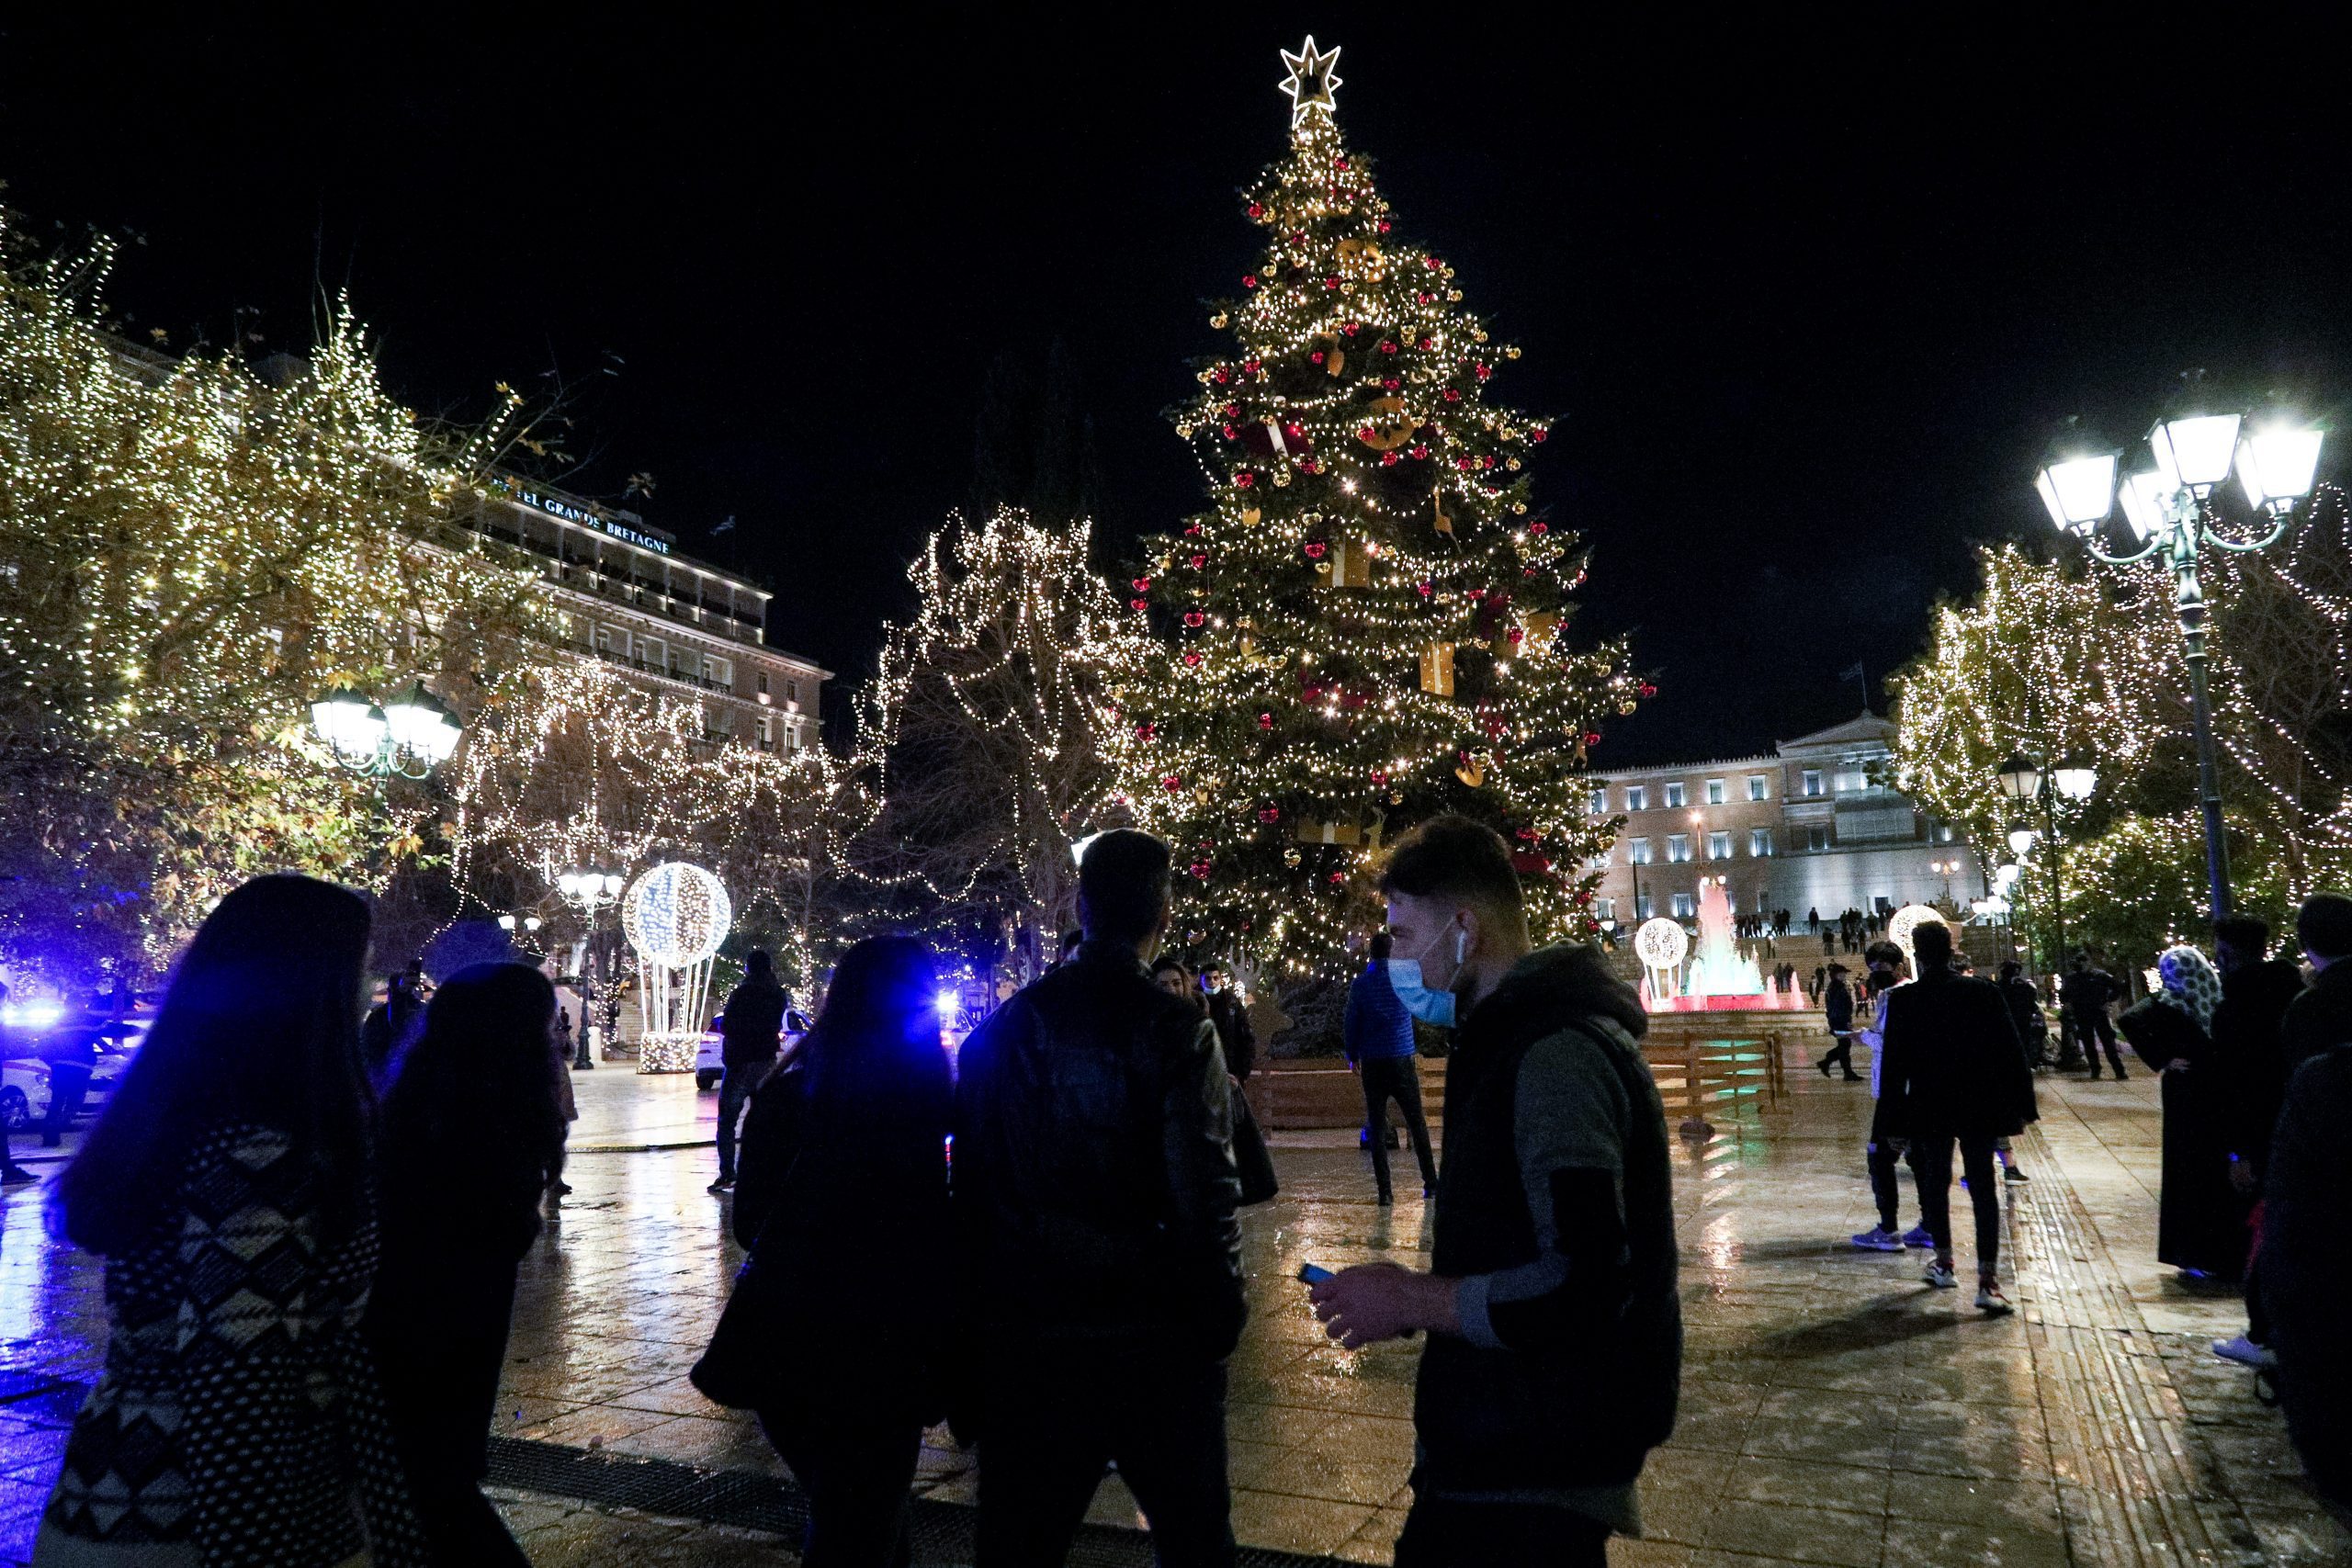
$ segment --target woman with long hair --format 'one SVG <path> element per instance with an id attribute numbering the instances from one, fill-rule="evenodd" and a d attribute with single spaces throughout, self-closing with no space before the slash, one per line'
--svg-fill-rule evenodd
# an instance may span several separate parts
<path id="1" fill-rule="evenodd" d="M 375 1113 L 356 1044 L 370 913 L 356 892 L 303 876 L 269 874 L 229 892 L 191 940 L 140 1055 L 58 1188 L 56 1214 L 67 1239 L 104 1258 L 109 1328 L 104 1369 L 75 1422 L 34 1550 L 41 1568 L 87 1564 L 342 1564 L 363 1551 L 377 1568 L 427 1561 L 384 1416 L 378 1377 L 360 1326 L 379 1249 L 369 1178 Z"/>
<path id="2" fill-rule="evenodd" d="M 924 1428 L 945 1413 L 940 1280 L 952 1263 L 945 1148 L 952 1107 L 951 1070 L 941 1041 L 932 956 L 912 938 L 883 937 L 858 942 L 839 962 L 822 1011 L 794 1058 L 756 1089 L 744 1124 L 732 1220 L 737 1238 L 753 1253 L 744 1278 L 759 1275 L 760 1342 L 772 1348 L 774 1372 L 756 1414 L 809 1499 L 803 1562 L 810 1568 L 884 1568 L 909 1561 L 908 1500 Z"/>
<path id="3" fill-rule="evenodd" d="M 1205 998 L 1193 971 L 1176 958 L 1162 955 L 1155 963 L 1150 973 L 1153 983 L 1179 999 L 1186 1001 L 1204 1015 L 1209 1011 Z"/>
<path id="4" fill-rule="evenodd" d="M 384 1382 L 393 1429 L 420 1519 L 438 1562 L 526 1565 L 527 1562 L 478 1485 L 487 1473 L 487 1433 L 506 1346 L 519 1262 L 540 1229 L 539 1203 L 561 1161 L 567 1126 L 562 1096 L 569 1076 L 555 1030 L 556 995 L 545 975 L 516 962 L 465 967 L 442 984 L 424 1010 L 422 1029 L 400 1056 L 384 1104 L 381 1167 L 409 1179 L 388 1182 L 381 1196 L 383 1254 L 365 1323 Z"/>

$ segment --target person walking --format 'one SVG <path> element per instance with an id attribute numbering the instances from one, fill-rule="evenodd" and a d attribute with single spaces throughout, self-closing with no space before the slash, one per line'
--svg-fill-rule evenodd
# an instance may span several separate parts
<path id="1" fill-rule="evenodd" d="M 1681 1341 L 1668 1132 L 1658 1094 L 1638 1048 L 1647 1018 L 1635 993 L 1586 944 L 1531 948 L 1519 883 L 1500 836 L 1458 815 L 1424 822 L 1396 845 L 1382 879 L 1396 950 L 1420 966 L 1418 976 L 1388 969 L 1408 1005 L 1442 994 L 1460 1023 L 1449 1062 L 1443 1157 L 1430 1273 L 1384 1262 L 1346 1269 L 1309 1292 L 1328 1334 L 1350 1348 L 1419 1332 L 1428 1334 L 1416 1390 L 1414 1498 L 1395 1551 L 1397 1568 L 1447 1568 L 1529 1563 L 1601 1568 L 1610 1534 L 1641 1532 L 1634 1486 L 1649 1450 L 1671 1433 L 1678 1397 Z"/>
<path id="2" fill-rule="evenodd" d="M 1866 1168 L 1879 1221 L 1872 1229 L 1849 1238 L 1858 1249 L 1894 1252 L 1931 1247 L 1933 1239 L 1923 1224 L 1903 1232 L 1899 1221 L 1899 1163 L 1912 1163 L 1916 1190 L 1917 1167 L 1881 1126 L 1883 1044 L 1888 993 L 1905 981 L 1900 971 L 1901 951 L 1891 945 L 1877 953 L 1860 987 L 1871 1021 L 1857 1032 L 1857 1039 L 1871 1053 L 1870 1090 L 1873 1103 L 1871 1131 L 1866 1148 Z"/>
<path id="3" fill-rule="evenodd" d="M 2297 941 L 2312 973 L 2309 986 L 2291 1001 L 2281 1021 L 2280 1041 L 2283 1072 L 2290 1080 L 2306 1060 L 2352 1037 L 2352 896 L 2323 892 L 2307 898 L 2298 910 Z"/>
<path id="4" fill-rule="evenodd" d="M 772 957 L 766 951 L 754 948 L 744 955 L 744 977 L 727 998 L 719 1025 L 722 1037 L 722 1077 L 718 1094 L 717 1135 L 718 1174 L 707 1190 L 717 1194 L 735 1186 L 737 1128 L 751 1093 L 775 1066 L 787 1004 L 786 995 L 775 978 Z"/>
<path id="5" fill-rule="evenodd" d="M 96 1034 L 83 1023 L 56 1030 L 43 1045 L 40 1054 L 49 1071 L 50 1103 L 42 1126 L 41 1141 L 44 1148 L 61 1147 L 63 1135 L 81 1109 L 95 1074 L 96 1056 Z"/>
<path id="6" fill-rule="evenodd" d="M 1935 1250 L 1925 1280 L 1936 1289 L 1954 1288 L 1951 1190 L 1954 1144 L 1958 1145 L 1973 1212 L 1978 1283 L 1975 1305 L 1986 1314 L 2002 1314 L 2013 1310 L 1997 1280 L 2000 1184 L 1994 1174 L 1996 1139 L 2018 1134 L 2032 1113 L 2032 1078 L 2005 1002 L 1993 983 L 1954 973 L 1952 930 L 1939 919 L 1917 926 L 1912 938 L 1917 977 L 1888 994 L 1876 1134 L 1910 1155 L 1924 1219 Z"/>
<path id="7" fill-rule="evenodd" d="M 2211 1031 L 2222 993 L 2221 978 L 2200 951 L 2182 944 L 2167 950 L 2159 957 L 2160 988 L 2123 1013 L 2118 1025 L 2148 1068 L 2159 1074 L 2163 1118 L 2157 1258 L 2195 1278 L 2239 1280 L 2245 1269 L 2250 1197 L 2237 1190 L 2229 1175 L 2231 1099 L 2238 1086 L 2224 1076 L 2213 1052 Z"/>
<path id="8" fill-rule="evenodd" d="M 1342 1044 L 1350 1067 L 1360 1075 L 1379 1206 L 1394 1204 L 1389 1153 L 1387 1106 L 1393 1100 L 1403 1117 L 1422 1179 L 1423 1198 L 1433 1197 L 1438 1181 L 1420 1087 L 1413 1019 L 1391 977 L 1394 939 L 1385 929 L 1371 937 L 1367 966 L 1350 982 L 1342 1020 Z M 1417 969 L 1407 983 L 1418 983 Z"/>
<path id="9" fill-rule="evenodd" d="M 1852 1066 L 1854 998 L 1846 979 L 1847 970 L 1842 964 L 1830 965 L 1823 1001 L 1827 1029 L 1835 1043 L 1817 1065 L 1825 1078 L 1829 1076 L 1833 1064 L 1841 1067 L 1845 1081 L 1860 1081 L 1861 1077 Z"/>
<path id="10" fill-rule="evenodd" d="M 2216 1061 L 2229 1091 L 2225 1133 L 2229 1178 L 2237 1194 L 2255 1202 L 2249 1222 L 2258 1231 L 2272 1135 L 2285 1095 L 2286 1079 L 2281 1032 L 2285 1015 L 2305 986 L 2300 968 L 2287 960 L 2267 958 L 2271 932 L 2266 921 L 2237 914 L 2215 921 L 2216 962 L 2222 975 L 2222 998 L 2214 1014 L 2212 1033 Z M 2247 1326 L 2243 1334 L 2212 1343 L 2215 1355 L 2256 1368 L 2271 1364 L 2270 1336 L 2260 1287 L 2258 1261 L 2250 1256 L 2245 1281 Z"/>
<path id="11" fill-rule="evenodd" d="M 383 1568 L 430 1562 L 388 1423 L 373 1357 L 360 1327 L 379 1250 L 370 1168 L 376 1119 L 356 1038 L 370 917 L 358 893 L 302 876 L 259 876 L 227 893 L 189 942 L 144 1044 L 57 1188 L 58 1221 L 70 1242 L 103 1258 L 109 1327 L 103 1370 L 76 1416 L 32 1550 L 36 1563 L 266 1563 L 322 1568 L 361 1559 Z"/>
<path id="12" fill-rule="evenodd" d="M 1228 1073 L 1236 1083 L 1246 1083 L 1253 1074 L 1257 1056 L 1257 1037 L 1244 1004 L 1231 983 L 1230 971 L 1222 961 L 1212 958 L 1201 970 L 1201 984 L 1206 994 L 1209 1015 L 1216 1028 Z"/>
<path id="13" fill-rule="evenodd" d="M 2289 1083 L 2273 1138 L 2263 1188 L 2265 1214 L 2256 1269 L 2279 1374 L 2277 1384 L 2290 1435 L 2315 1491 L 2345 1527 L 2352 1529 L 2352 1338 L 2345 1333 L 2345 1303 L 2352 1298 L 2352 1251 L 2344 1245 L 2344 1195 L 2352 1190 L 2352 1142 L 2344 1135 L 2352 1115 L 2352 1031 L 2335 1043 L 2317 1048 L 2299 1066 Z M 2330 929 L 2303 933 L 2331 942 L 2346 932 Z M 2352 913 L 2351 908 L 2325 911 L 2322 919 L 2332 920 Z"/>
<path id="14" fill-rule="evenodd" d="M 14 1185 L 30 1182 L 38 1179 L 33 1172 L 14 1160 L 9 1140 L 9 1131 L 5 1115 L 0 1115 L 0 1185 Z M 8 1048 L 6 1007 L 9 988 L 5 982 L 0 982 L 0 1060 L 5 1060 L 13 1054 Z"/>
<path id="15" fill-rule="evenodd" d="M 789 1063 L 752 1092 L 731 1217 L 735 1237 L 748 1251 L 758 1337 L 777 1357 L 772 1389 L 755 1408 L 763 1428 L 809 1500 L 800 1561 L 809 1568 L 898 1568 L 910 1561 L 910 1499 L 924 1429 L 947 1411 L 945 1343 L 936 1295 L 940 1266 L 954 1254 L 945 1158 L 954 1090 L 933 1001 L 937 983 L 929 952 L 915 939 L 897 935 L 860 941 L 839 961 L 819 1020 Z"/>
<path id="16" fill-rule="evenodd" d="M 2092 965 L 2086 954 L 2077 953 L 2071 959 L 2066 976 L 2061 983 L 2061 1001 L 2089 1066 L 2089 1077 L 2096 1082 L 2101 1076 L 2099 1054 L 2102 1046 L 2118 1082 L 2127 1077 L 2114 1022 L 2109 1010 L 2111 1004 L 2121 998 L 2122 988 L 2108 973 Z"/>
<path id="17" fill-rule="evenodd" d="M 1158 990 L 1146 969 L 1170 920 L 1170 857 L 1166 843 L 1142 832 L 1117 829 L 1091 840 L 1080 863 L 1079 903 L 1084 936 L 1075 958 L 1014 995 L 963 1043 L 956 1093 L 953 1195 L 967 1299 L 958 1315 L 973 1337 L 977 1395 L 967 1413 L 980 1451 L 977 1568 L 1028 1568 L 1064 1560 L 1106 1463 L 1114 1461 L 1149 1524 L 1158 1561 L 1173 1568 L 1234 1562 L 1226 1460 L 1226 1363 L 1246 1319 L 1236 1212 L 1241 1190 L 1230 1141 L 1230 1083 L 1215 1026 L 1193 1007 Z"/>
<path id="18" fill-rule="evenodd" d="M 540 1199 L 560 1167 L 567 1130 L 562 1097 L 571 1081 L 550 982 L 537 970 L 514 962 L 463 968 L 438 986 L 383 1101 L 382 1168 L 390 1173 L 433 1172 L 433 1180 L 387 1179 L 380 1189 L 382 1251 L 364 1324 L 381 1375 L 394 1436 L 424 1531 L 440 1562 L 525 1566 L 528 1562 L 480 1488 L 489 1471 L 487 1436 L 504 1360 L 519 1263 L 540 1231 Z"/>

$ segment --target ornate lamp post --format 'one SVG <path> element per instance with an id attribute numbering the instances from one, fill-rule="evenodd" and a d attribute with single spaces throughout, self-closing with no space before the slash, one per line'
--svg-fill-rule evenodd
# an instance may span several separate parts
<path id="1" fill-rule="evenodd" d="M 573 1070 L 592 1070 L 591 1041 L 594 987 L 589 964 L 597 917 L 602 908 L 617 901 L 626 883 L 622 874 L 597 866 L 583 864 L 564 868 L 556 877 L 556 890 L 566 904 L 582 914 L 590 932 L 580 943 L 580 958 L 574 966 L 581 1008 Z"/>
<path id="2" fill-rule="evenodd" d="M 2056 526 L 2082 537 L 2096 558 L 2118 566 L 2159 555 L 2176 581 L 2176 604 L 2188 668 L 2211 910 L 2216 918 L 2230 912 L 2231 899 L 2208 686 L 2205 604 L 2198 564 L 2200 547 L 2249 554 L 2267 549 L 2289 532 L 2294 502 L 2312 490 L 2323 434 L 2318 428 L 2285 421 L 2248 424 L 2243 413 L 2196 407 L 2157 422 L 2146 436 L 2152 467 L 2117 480 L 2118 452 L 2076 435 L 2062 440 L 2037 475 L 2036 487 Z M 2229 478 L 2233 465 L 2249 502 L 2271 525 L 2259 539 L 2234 539 L 2220 532 L 2211 502 L 2212 491 Z M 2141 547 L 2131 555 L 2110 556 L 2096 540 L 2119 498 Z"/>
<path id="3" fill-rule="evenodd" d="M 2010 830 L 2007 844 L 2020 863 L 2042 841 L 2047 841 L 2055 949 L 2052 972 L 2063 971 L 2067 952 L 2063 910 L 2064 827 L 2056 805 L 2061 798 L 2075 806 L 2088 799 L 2097 787 L 2098 772 L 2086 758 L 2071 756 L 2046 769 L 2034 759 L 2020 753 L 2010 756 L 1995 775 L 2003 796 L 2030 810 L 2038 804 L 2043 818 L 2043 832 L 2023 825 Z"/>
<path id="4" fill-rule="evenodd" d="M 333 687 L 310 703 L 312 732 L 329 747 L 340 766 L 362 776 L 395 776 L 422 780 L 454 753 L 463 729 L 456 713 L 418 680 L 405 692 L 379 705 L 348 686 Z"/>

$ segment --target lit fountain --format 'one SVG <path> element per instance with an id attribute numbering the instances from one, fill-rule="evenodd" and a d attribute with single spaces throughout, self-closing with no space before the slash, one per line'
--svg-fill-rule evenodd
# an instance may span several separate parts
<path id="1" fill-rule="evenodd" d="M 1767 990 L 1758 961 L 1739 954 L 1734 945 L 1731 903 L 1721 878 L 1701 878 L 1697 915 L 1700 931 L 1696 955 L 1692 957 L 1678 994 L 1670 983 L 1653 985 L 1646 977 L 1641 990 L 1653 1011 L 1792 1010 L 1804 1006 L 1801 993 L 1781 993 Z"/>

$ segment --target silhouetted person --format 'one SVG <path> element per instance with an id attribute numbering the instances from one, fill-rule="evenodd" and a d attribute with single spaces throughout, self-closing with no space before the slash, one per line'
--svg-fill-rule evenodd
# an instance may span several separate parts
<path id="1" fill-rule="evenodd" d="M 1428 1334 L 1416 1391 L 1414 1500 L 1395 1552 L 1399 1568 L 1536 1564 L 1600 1568 L 1611 1532 L 1639 1533 L 1634 1484 L 1647 1455 L 1673 1428 L 1681 1342 L 1668 1137 L 1659 1097 L 1637 1044 L 1647 1021 L 1637 996 L 1585 944 L 1563 943 L 1531 951 L 1519 882 L 1500 836 L 1461 817 L 1426 821 L 1396 846 L 1383 879 L 1397 960 L 1416 963 L 1419 987 L 1446 996 L 1460 1021 L 1449 1062 L 1443 1162 L 1430 1274 L 1385 1262 L 1350 1268 L 1310 1292 L 1328 1333 L 1351 1348 L 1422 1331 Z"/>
<path id="2" fill-rule="evenodd" d="M 1394 1203 L 1386 1108 L 1393 1100 L 1404 1119 L 1421 1176 L 1424 1197 L 1433 1195 L 1438 1179 L 1425 1113 L 1417 1061 L 1418 1052 L 1412 1016 L 1390 978 L 1394 938 L 1385 929 L 1371 937 L 1367 967 L 1350 983 L 1342 1021 L 1343 1050 L 1351 1068 L 1360 1074 L 1379 1205 Z"/>
<path id="3" fill-rule="evenodd" d="M 380 1086 L 388 1083 L 401 1049 L 408 1043 L 422 1017 L 424 982 L 421 960 L 413 960 L 407 967 L 388 976 L 385 1001 L 372 1006 L 362 1025 L 360 1035 L 362 1057 L 371 1083 Z"/>
<path id="4" fill-rule="evenodd" d="M 2229 1179 L 2237 1193 L 2260 1202 L 2275 1126 L 2284 1100 L 2286 1078 L 2281 1032 L 2285 1015 L 2306 984 L 2297 964 L 2267 956 L 2271 932 L 2264 920 L 2238 914 L 2215 921 L 2216 964 L 2222 973 L 2222 998 L 2212 1021 L 2215 1055 L 2229 1092 L 2225 1129 Z M 2268 1360 L 2270 1337 L 2260 1288 L 2258 1263 L 2250 1259 L 2245 1287 L 2248 1327 L 2243 1335 L 2214 1342 L 2215 1353 L 2228 1359 L 2258 1367 Z"/>
<path id="5" fill-rule="evenodd" d="M 2086 956 L 2076 953 L 2061 986 L 2061 1001 L 2090 1066 L 2089 1076 L 2094 1081 L 2100 1077 L 2099 1051 L 2103 1047 L 2118 1081 L 2127 1077 L 2109 1006 L 2122 995 L 2121 988 L 2110 975 L 2091 965 Z"/>
<path id="6" fill-rule="evenodd" d="M 382 1254 L 365 1320 L 416 1510 L 438 1562 L 527 1564 L 480 1484 L 488 1473 L 487 1435 L 505 1354 L 519 1263 L 540 1231 L 540 1198 L 560 1166 L 566 1130 L 562 1092 L 571 1082 L 551 983 L 537 969 L 508 962 L 462 969 L 439 985 L 384 1100 L 383 1117 Z"/>
<path id="7" fill-rule="evenodd" d="M 1015 995 L 963 1044 L 956 1089 L 954 1193 L 970 1297 L 962 1315 L 975 1337 L 979 1385 L 973 1416 L 981 1456 L 977 1551 L 978 1568 L 1033 1568 L 1064 1559 L 1106 1462 L 1114 1461 L 1148 1521 L 1162 1564 L 1229 1564 L 1234 1555 L 1226 1472 L 1225 1364 L 1246 1318 L 1235 1215 L 1240 1187 L 1229 1142 L 1229 1079 L 1213 1023 L 1152 984 L 1147 969 L 1169 922 L 1170 853 L 1160 840 L 1123 829 L 1093 839 L 1079 869 L 1082 942 L 1074 959 Z"/>
<path id="8" fill-rule="evenodd" d="M 2004 961 L 1998 970 L 2001 993 L 2027 1054 L 2030 1066 L 2040 1067 L 2047 1056 L 2048 1025 L 2040 1005 L 2039 994 L 2032 982 L 2025 977 L 2022 964 L 2015 959 Z"/>
<path id="9" fill-rule="evenodd" d="M 144 1547 L 158 1560 L 327 1568 L 358 1557 L 384 1568 L 428 1562 L 388 1426 L 372 1355 L 359 1327 L 379 1247 L 369 1170 L 375 1116 L 356 1040 L 370 915 L 357 893 L 301 876 L 270 874 L 230 891 L 191 939 L 144 1044 L 59 1188 L 60 1218 L 71 1242 L 105 1258 L 109 1328 L 104 1370 L 77 1416 L 33 1552 L 38 1561 L 108 1561 L 107 1549 Z"/>
<path id="10" fill-rule="evenodd" d="M 779 1050 L 787 1005 L 786 995 L 775 978 L 772 957 L 765 950 L 751 949 L 744 957 L 744 977 L 727 998 L 720 1024 L 723 1074 L 718 1096 L 717 1136 L 718 1173 L 708 1190 L 722 1191 L 734 1185 L 737 1129 L 744 1106 L 755 1087 L 773 1070 Z"/>
<path id="11" fill-rule="evenodd" d="M 2346 1196 L 2352 1189 L 2352 1045 L 2341 1043 L 2318 1048 L 2299 1066 L 2288 1086 L 2264 1180 L 2265 1218 L 2257 1271 L 2279 1373 L 2278 1386 L 2290 1433 L 2315 1490 L 2346 1528 L 2352 1528 L 2352 1337 L 2346 1334 L 2346 1303 L 2352 1300 L 2352 1249 L 2345 1246 Z"/>
<path id="12" fill-rule="evenodd" d="M 9 1144 L 8 1130 L 5 1116 L 0 1116 L 0 1183 L 11 1185 L 33 1181 L 36 1178 L 33 1172 L 14 1161 Z M 13 1055 L 7 1039 L 8 1028 L 4 1010 L 10 991 L 5 982 L 0 982 L 0 1061 Z"/>
<path id="13" fill-rule="evenodd" d="M 2324 1050 L 2352 1039 L 2352 897 L 2339 893 L 2321 893 L 2305 899 L 2297 915 L 2297 940 L 2312 972 L 2312 983 L 2290 1005 L 2281 1022 L 2280 1040 L 2284 1071 L 2290 1080 L 2302 1063 Z"/>
<path id="14" fill-rule="evenodd" d="M 1830 965 L 1823 1001 L 1827 1029 L 1835 1043 L 1817 1065 L 1826 1077 L 1834 1065 L 1842 1067 L 1845 1081 L 1859 1081 L 1861 1076 L 1852 1066 L 1854 998 L 1845 977 L 1847 973 L 1844 965 Z"/>
<path id="15" fill-rule="evenodd" d="M 736 1238 L 752 1252 L 745 1276 L 758 1275 L 762 1337 L 775 1348 L 775 1390 L 756 1409 L 763 1429 L 809 1499 L 801 1561 L 809 1568 L 892 1568 L 910 1560 L 909 1501 L 924 1429 L 947 1409 L 940 1273 L 954 1258 L 944 1145 L 953 1110 L 949 1062 L 941 1043 L 931 954 L 910 937 L 882 937 L 859 942 L 839 961 L 819 1020 L 789 1063 L 755 1089 L 743 1130 L 740 1179 L 731 1213 Z"/>
<path id="16" fill-rule="evenodd" d="M 2163 1116 L 2158 1258 L 2194 1276 L 2235 1280 L 2241 1279 L 2247 1251 L 2246 1218 L 2251 1200 L 2234 1190 L 2228 1174 L 2231 1100 L 2238 1086 L 2222 1073 L 2213 1053 L 2211 1030 L 2222 991 L 2220 977 L 2200 950 L 2179 944 L 2159 956 L 2160 987 L 2119 1018 L 2118 1026 L 2148 1067 L 2159 1074 Z"/>
<path id="17" fill-rule="evenodd" d="M 1909 1154 L 1935 1258 L 1925 1278 L 1937 1289 L 1955 1286 L 1950 1201 L 1954 1144 L 1960 1150 L 1975 1223 L 1978 1308 L 1991 1314 L 2013 1310 L 1997 1282 L 2000 1183 L 1994 1174 L 1996 1140 L 2019 1133 L 2032 1115 L 2032 1078 L 2006 1004 L 1993 983 L 1954 973 L 1952 931 L 1939 919 L 1917 927 L 1912 941 L 1918 976 L 1888 993 L 1876 1134 Z"/>

